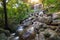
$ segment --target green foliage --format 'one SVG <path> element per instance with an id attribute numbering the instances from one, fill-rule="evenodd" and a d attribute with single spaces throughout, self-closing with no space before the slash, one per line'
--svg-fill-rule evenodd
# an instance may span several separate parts
<path id="1" fill-rule="evenodd" d="M 31 11 L 30 5 L 26 3 L 22 2 L 24 1 L 18 0 L 8 0 L 8 2 L 6 2 L 7 6 L 6 4 L 7 10 L 8 21 L 8 25 L 12 32 L 12 29 L 14 31 L 19 23 L 21 22 L 19 21 L 26 19 L 24 18 L 28 17 L 28 15 Z M 3 7 L 0 7 L 0 15 L 1 13 L 0 18 L 1 18 L 0 21 L 1 24 L 0 24 L 2 28 L 4 21 L 4 16 L 3 11 Z M 1 0 L 0 2 L 2 2 Z M 2 22 L 3 20 L 3 24 Z"/>
<path id="2" fill-rule="evenodd" d="M 49 10 L 49 13 L 51 13 L 55 12 L 60 11 L 60 7 L 59 9 L 60 5 L 60 0 L 45 0 L 43 1 L 44 7 L 44 8 Z M 48 8 L 47 9 L 47 7 L 48 7 Z"/>
<path id="3" fill-rule="evenodd" d="M 13 1 L 13 0 L 11 0 L 7 3 L 8 23 L 9 23 L 10 29 L 13 27 L 14 29 L 12 29 L 13 31 L 16 28 L 16 25 L 20 23 L 21 20 L 24 20 L 25 18 L 28 17 L 28 14 L 31 12 L 31 8 L 30 8 L 29 4 L 22 2 L 23 1 L 15 0 Z M 14 27 L 15 26 L 15 27 Z"/>

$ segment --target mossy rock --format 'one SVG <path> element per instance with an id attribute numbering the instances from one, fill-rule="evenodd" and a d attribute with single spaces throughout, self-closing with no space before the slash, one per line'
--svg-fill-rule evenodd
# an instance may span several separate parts
<path id="1" fill-rule="evenodd" d="M 7 40 L 7 35 L 6 37 L 5 33 L 0 33 L 0 40 Z"/>

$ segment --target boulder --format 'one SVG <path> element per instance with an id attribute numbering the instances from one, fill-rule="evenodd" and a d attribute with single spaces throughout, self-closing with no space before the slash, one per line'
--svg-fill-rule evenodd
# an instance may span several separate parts
<path id="1" fill-rule="evenodd" d="M 10 32 L 11 31 L 0 28 L 0 33 L 5 33 L 6 36 L 10 36 Z"/>
<path id="2" fill-rule="evenodd" d="M 41 28 L 42 23 L 37 21 L 36 21 L 34 22 L 33 22 L 32 26 L 38 29 Z"/>
<path id="3" fill-rule="evenodd" d="M 27 21 L 29 22 L 25 22 L 21 25 L 28 26 L 32 24 L 32 21 Z"/>
<path id="4" fill-rule="evenodd" d="M 41 33 L 37 34 L 36 35 L 35 40 L 45 40 L 45 38 L 43 34 Z"/>
<path id="5" fill-rule="evenodd" d="M 25 30 L 25 26 L 21 25 L 18 25 L 18 27 L 16 31 L 16 35 L 22 35 L 23 34 Z"/>
<path id="6" fill-rule="evenodd" d="M 53 20 L 51 24 L 55 25 L 59 24 L 58 25 L 60 24 L 60 20 Z"/>
<path id="7" fill-rule="evenodd" d="M 34 30 L 34 27 L 30 26 L 27 28 L 26 29 L 22 35 L 19 35 L 20 39 L 21 40 L 30 40 L 34 39 L 36 34 Z"/>
<path id="8" fill-rule="evenodd" d="M 56 31 L 60 36 L 60 26 L 58 26 L 56 30 Z"/>
<path id="9" fill-rule="evenodd" d="M 19 40 L 19 36 L 13 37 L 15 36 L 11 36 L 7 38 L 9 39 L 7 40 Z"/>
<path id="10" fill-rule="evenodd" d="M 27 26 L 31 25 L 35 18 L 33 15 L 32 17 L 30 17 L 22 22 L 22 25 Z"/>
<path id="11" fill-rule="evenodd" d="M 52 18 L 55 19 L 60 18 L 60 13 L 54 13 L 53 15 L 52 13 Z"/>
<path id="12" fill-rule="evenodd" d="M 58 26 L 51 26 L 51 25 L 48 27 L 52 30 L 56 30 Z"/>
<path id="13" fill-rule="evenodd" d="M 44 34 L 41 32 L 39 35 L 39 40 L 45 40 Z"/>
<path id="14" fill-rule="evenodd" d="M 6 37 L 5 33 L 0 33 L 0 40 L 7 40 L 7 35 Z"/>
<path id="15" fill-rule="evenodd" d="M 60 37 L 58 36 L 53 36 L 55 37 L 51 37 L 46 40 L 60 40 Z"/>
<path id="16" fill-rule="evenodd" d="M 38 16 L 38 21 L 42 22 L 43 23 L 50 24 L 52 20 L 51 17 L 52 16 L 45 17 L 47 16 L 40 17 L 42 16 Z"/>
<path id="17" fill-rule="evenodd" d="M 46 24 L 44 22 L 42 25 L 42 28 L 46 29 L 50 27 Z"/>
<path id="18" fill-rule="evenodd" d="M 58 34 L 54 31 L 50 29 L 46 29 L 44 32 L 44 36 L 47 32 L 50 36 L 48 37 L 53 37 Z"/>

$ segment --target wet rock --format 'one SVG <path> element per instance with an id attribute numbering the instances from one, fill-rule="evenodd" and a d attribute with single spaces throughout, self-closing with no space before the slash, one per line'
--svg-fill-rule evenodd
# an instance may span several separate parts
<path id="1" fill-rule="evenodd" d="M 20 25 L 19 25 L 16 31 L 16 35 L 22 35 L 25 29 L 24 30 L 24 26 Z"/>
<path id="2" fill-rule="evenodd" d="M 40 31 L 39 34 L 36 34 L 35 40 L 45 40 L 44 34 L 45 33 Z"/>
<path id="3" fill-rule="evenodd" d="M 36 36 L 34 40 L 39 40 L 39 34 L 36 34 Z"/>
<path id="4" fill-rule="evenodd" d="M 35 15 L 34 16 L 36 17 L 40 14 L 38 12 L 33 14 Z"/>
<path id="5" fill-rule="evenodd" d="M 39 40 L 45 40 L 45 38 L 42 32 L 41 34 L 40 32 L 39 36 Z"/>
<path id="6" fill-rule="evenodd" d="M 35 29 L 39 30 L 43 28 L 44 29 L 48 28 L 49 26 L 47 24 L 39 22 L 40 21 L 36 21 L 32 23 L 34 24 L 31 26 L 35 27 Z"/>
<path id="7" fill-rule="evenodd" d="M 19 36 L 21 40 L 31 40 L 35 38 L 35 34 L 36 34 L 34 30 L 34 27 L 30 26 L 31 27 L 26 28 L 26 30 L 23 34 Z"/>
<path id="8" fill-rule="evenodd" d="M 40 40 L 47 40 L 48 38 L 52 38 L 56 36 L 58 34 L 56 32 L 50 29 L 45 29 L 44 31 L 40 31 L 40 38 L 39 36 Z"/>
<path id="9" fill-rule="evenodd" d="M 53 20 L 54 19 L 58 18 L 58 15 L 54 14 L 52 16 Z"/>
<path id="10" fill-rule="evenodd" d="M 32 24 L 32 21 L 27 21 L 29 22 L 26 22 L 22 25 L 27 26 L 28 26 Z"/>
<path id="11" fill-rule="evenodd" d="M 58 24 L 59 25 L 60 24 L 60 20 L 53 20 L 51 24 L 55 25 Z"/>
<path id="12" fill-rule="evenodd" d="M 39 31 L 42 32 L 46 29 L 41 28 Z"/>
<path id="13" fill-rule="evenodd" d="M 40 11 L 39 14 L 41 16 L 43 16 L 44 12 L 43 14 L 43 11 Z"/>
<path id="14" fill-rule="evenodd" d="M 15 37 L 11 40 L 19 40 L 19 36 Z"/>
<path id="15" fill-rule="evenodd" d="M 51 20 L 52 22 L 51 16 L 47 17 L 46 16 L 40 17 L 42 16 L 38 16 L 38 21 L 39 21 L 43 23 L 50 24 Z"/>
<path id="16" fill-rule="evenodd" d="M 46 24 L 44 22 L 42 25 L 42 28 L 46 29 L 50 27 Z"/>
<path id="17" fill-rule="evenodd" d="M 56 30 L 58 26 L 50 26 L 48 27 L 52 30 Z"/>
<path id="18" fill-rule="evenodd" d="M 15 36 L 11 36 L 7 39 L 10 40 L 19 40 L 19 36 L 13 37 Z"/>
<path id="19" fill-rule="evenodd" d="M 22 22 L 22 23 L 24 26 L 28 26 L 32 24 L 32 23 L 35 18 L 33 15 L 32 17 L 30 17 Z"/>
<path id="20" fill-rule="evenodd" d="M 60 34 L 60 26 L 58 26 L 56 30 L 56 31 L 60 36 L 59 32 Z"/>
<path id="21" fill-rule="evenodd" d="M 50 29 L 46 29 L 44 34 L 48 33 L 50 36 L 48 37 L 53 37 L 58 34 L 54 31 Z"/>
<path id="22" fill-rule="evenodd" d="M 48 40 L 60 40 L 60 37 L 56 36 L 52 37 L 47 39 Z"/>
<path id="23" fill-rule="evenodd" d="M 37 21 L 33 22 L 33 25 L 32 26 L 38 29 L 39 28 L 41 28 L 42 23 Z"/>
<path id="24" fill-rule="evenodd" d="M 19 40 L 19 36 L 16 35 L 16 33 L 11 33 L 9 37 L 8 36 L 7 40 Z"/>
<path id="25" fill-rule="evenodd" d="M 53 15 L 52 13 L 52 18 L 55 19 L 60 18 L 60 13 L 54 13 Z"/>
<path id="26" fill-rule="evenodd" d="M 45 40 L 44 35 L 40 33 L 41 34 L 36 34 L 35 40 Z"/>

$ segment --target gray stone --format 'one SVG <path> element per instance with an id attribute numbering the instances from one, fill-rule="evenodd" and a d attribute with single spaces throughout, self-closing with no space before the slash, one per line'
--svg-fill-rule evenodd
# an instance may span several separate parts
<path id="1" fill-rule="evenodd" d="M 13 37 L 15 36 L 11 36 L 7 39 L 10 40 L 19 40 L 19 36 Z"/>
<path id="2" fill-rule="evenodd" d="M 53 37 L 46 39 L 48 40 L 60 40 L 60 37 L 59 36 L 55 36 Z"/>
<path id="3" fill-rule="evenodd" d="M 45 40 L 45 38 L 42 32 L 41 34 L 40 32 L 39 36 L 39 40 Z"/>
<path id="4" fill-rule="evenodd" d="M 42 28 L 46 29 L 50 27 L 46 24 L 44 22 L 42 25 Z"/>
<path id="5" fill-rule="evenodd" d="M 50 37 L 53 37 L 58 34 L 54 31 L 50 29 L 46 29 L 45 32 L 46 33 L 50 34 Z"/>
<path id="6" fill-rule="evenodd" d="M 35 38 L 35 34 L 36 34 L 34 30 L 34 27 L 30 26 L 27 28 L 26 29 L 23 34 L 19 36 L 21 40 L 27 40 L 31 40 Z M 21 39 L 21 38 L 22 38 L 23 39 Z"/>
<path id="7" fill-rule="evenodd" d="M 47 16 L 40 17 L 42 16 L 38 16 L 38 21 L 39 21 L 43 23 L 50 24 L 51 20 L 52 22 L 51 16 L 49 16 L 45 17 Z"/>
<path id="8" fill-rule="evenodd" d="M 55 19 L 60 18 L 60 13 L 54 13 L 53 15 L 52 13 L 52 18 Z"/>
<path id="9" fill-rule="evenodd" d="M 24 20 L 22 24 L 25 26 L 27 26 L 31 25 L 35 18 L 34 16 L 30 17 L 28 19 Z"/>
<path id="10" fill-rule="evenodd" d="M 55 30 L 59 27 L 57 26 L 50 26 L 49 27 L 51 30 Z"/>
<path id="11" fill-rule="evenodd" d="M 42 24 L 41 22 L 36 21 L 34 22 L 33 23 L 33 27 L 38 28 L 40 28 Z"/>
<path id="12" fill-rule="evenodd" d="M 16 35 L 22 35 L 23 34 L 25 29 L 24 30 L 24 26 L 20 25 L 19 25 L 16 31 Z"/>
<path id="13" fill-rule="evenodd" d="M 55 24 L 60 24 L 60 20 L 52 20 L 54 21 L 50 24 L 54 24 L 57 25 Z"/>

